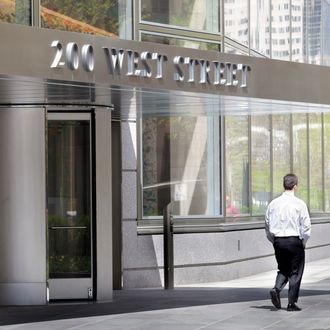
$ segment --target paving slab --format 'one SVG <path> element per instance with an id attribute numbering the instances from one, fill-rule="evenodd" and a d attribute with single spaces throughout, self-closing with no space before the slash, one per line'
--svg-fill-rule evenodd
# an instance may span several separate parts
<path id="1" fill-rule="evenodd" d="M 269 291 L 275 281 L 276 271 L 269 272 L 230 281 L 177 287 L 173 290 L 153 289 L 140 289 L 115 291 L 113 302 L 99 303 L 88 302 L 52 304 L 44 306 L 6 306 L 0 307 L 0 330 L 23 329 L 30 330 L 71 330 L 75 329 L 90 330 L 120 330 L 124 329 L 159 330 L 214 330 L 265 330 L 294 329 L 305 330 L 330 330 L 330 259 L 323 259 L 318 261 L 307 263 L 301 287 L 301 293 L 298 304 L 303 310 L 299 312 L 286 312 L 287 290 L 281 293 L 282 309 L 278 310 L 272 306 L 269 297 Z"/>

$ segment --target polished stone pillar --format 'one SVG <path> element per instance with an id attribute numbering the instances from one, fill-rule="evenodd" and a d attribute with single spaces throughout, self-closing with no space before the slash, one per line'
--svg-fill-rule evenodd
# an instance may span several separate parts
<path id="1" fill-rule="evenodd" d="M 97 254 L 96 258 L 97 270 L 97 292 L 96 297 L 98 301 L 104 301 L 111 300 L 113 296 L 112 241 L 112 226 L 111 179 L 111 114 L 110 110 L 100 108 L 95 111 L 95 130 L 96 134 L 95 138 L 96 146 L 96 210 L 97 217 L 96 234 L 96 247 Z"/>
<path id="2" fill-rule="evenodd" d="M 1 226 L 0 235 L 0 305 L 46 304 L 46 193 L 45 134 L 45 110 L 41 108 L 22 108 L 12 107 L 10 108 L 0 108 L 0 222 Z"/>

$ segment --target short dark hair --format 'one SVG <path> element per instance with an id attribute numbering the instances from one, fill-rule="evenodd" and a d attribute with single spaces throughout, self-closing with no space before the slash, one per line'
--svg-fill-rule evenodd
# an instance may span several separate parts
<path id="1" fill-rule="evenodd" d="M 285 190 L 292 190 L 296 184 L 297 186 L 298 184 L 298 177 L 294 174 L 291 173 L 286 175 L 283 178 L 283 186 Z"/>

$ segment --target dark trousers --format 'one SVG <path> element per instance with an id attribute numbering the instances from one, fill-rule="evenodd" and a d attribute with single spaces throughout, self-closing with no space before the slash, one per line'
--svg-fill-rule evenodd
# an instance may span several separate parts
<path id="1" fill-rule="evenodd" d="M 288 300 L 289 303 L 294 303 L 298 301 L 299 294 L 301 281 L 304 269 L 305 261 L 305 251 L 302 242 L 298 237 L 293 236 L 289 237 L 275 237 L 274 244 L 275 254 L 278 265 L 278 273 L 276 279 L 275 285 L 275 289 L 279 292 L 283 289 L 289 281 Z"/>

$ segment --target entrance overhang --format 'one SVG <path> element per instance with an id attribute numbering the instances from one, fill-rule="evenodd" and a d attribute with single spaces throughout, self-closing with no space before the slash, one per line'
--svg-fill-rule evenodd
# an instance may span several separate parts
<path id="1" fill-rule="evenodd" d="M 330 112 L 330 105 L 323 104 L 244 97 L 191 92 L 139 88 L 127 86 L 106 86 L 75 82 L 47 80 L 25 77 L 0 75 L 0 106 L 46 106 L 54 108 L 76 109 L 78 106 L 80 110 L 101 107 L 112 109 L 114 118 L 133 119 L 140 115 L 147 116 L 193 116 L 226 115 L 255 115 L 301 113 L 321 113 Z"/>
<path id="2" fill-rule="evenodd" d="M 1 42 L 0 61 L 0 105 L 48 104 L 53 105 L 83 105 L 115 107 L 114 117 L 136 117 L 140 112 L 144 115 L 163 115 L 253 114 L 309 112 L 330 112 L 330 94 L 327 86 L 330 68 L 321 66 L 227 54 L 211 51 L 205 51 L 144 42 L 121 40 L 112 38 L 0 23 L 0 38 Z"/>

